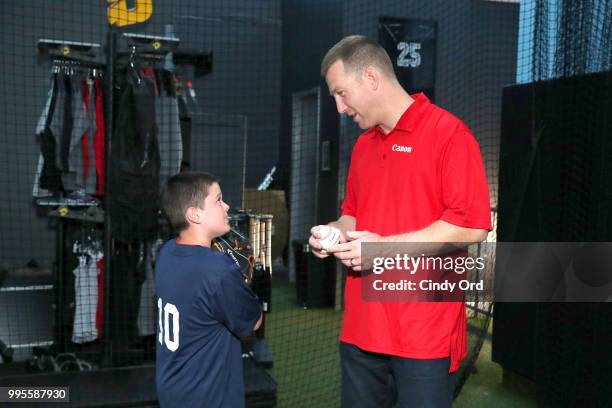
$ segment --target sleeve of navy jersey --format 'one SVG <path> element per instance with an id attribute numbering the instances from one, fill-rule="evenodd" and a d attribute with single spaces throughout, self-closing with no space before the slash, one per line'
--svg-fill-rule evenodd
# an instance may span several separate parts
<path id="1" fill-rule="evenodd" d="M 211 307 L 213 315 L 235 335 L 240 338 L 244 337 L 252 331 L 261 314 L 261 307 L 258 298 L 249 286 L 244 282 L 243 277 L 235 263 L 228 256 L 227 271 L 223 276 L 211 302 Z"/>

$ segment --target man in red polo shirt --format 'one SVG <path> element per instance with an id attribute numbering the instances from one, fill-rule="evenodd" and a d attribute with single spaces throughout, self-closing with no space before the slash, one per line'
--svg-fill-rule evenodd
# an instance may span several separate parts
<path id="1" fill-rule="evenodd" d="M 424 94 L 409 95 L 397 81 L 390 59 L 381 46 L 361 36 L 351 36 L 343 39 L 328 51 L 322 62 L 321 70 L 340 113 L 349 115 L 365 132 L 358 138 L 353 150 L 341 218 L 328 224 L 341 230 L 340 243 L 322 250 L 318 225 L 312 228 L 309 242 L 316 256 L 322 258 L 332 254 L 349 268 L 345 291 L 345 308 L 340 340 L 340 351 L 342 366 L 342 407 L 391 407 L 396 390 L 400 407 L 451 407 L 454 374 L 466 353 L 466 318 L 464 302 L 391 302 L 363 300 L 361 280 L 361 242 L 406 242 L 459 242 L 472 243 L 484 240 L 491 227 L 488 187 L 479 147 L 466 125 L 448 112 L 432 104 Z"/>

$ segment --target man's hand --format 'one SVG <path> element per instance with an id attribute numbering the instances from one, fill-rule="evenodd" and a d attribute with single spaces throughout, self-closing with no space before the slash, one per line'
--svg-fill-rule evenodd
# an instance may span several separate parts
<path id="1" fill-rule="evenodd" d="M 328 248 L 327 253 L 332 253 L 346 266 L 356 271 L 362 271 L 361 243 L 366 242 L 371 243 L 382 242 L 382 237 L 375 233 L 367 231 L 347 231 L 348 242 L 335 245 Z"/>
<path id="2" fill-rule="evenodd" d="M 345 243 L 348 241 L 348 237 L 345 231 L 354 230 L 356 222 L 354 216 L 344 215 L 337 220 L 329 223 L 326 226 L 337 228 L 340 233 L 339 243 Z M 330 252 L 323 249 L 320 240 L 321 238 L 320 229 L 322 225 L 318 225 L 311 228 L 311 235 L 308 241 L 313 254 L 319 258 L 325 258 L 329 256 Z"/>
<path id="3" fill-rule="evenodd" d="M 321 234 L 321 230 L 324 225 L 318 225 L 311 228 L 311 235 L 308 242 L 310 247 L 313 254 L 319 258 L 325 258 L 330 255 L 322 246 L 320 241 L 322 237 Z M 346 242 L 346 240 L 341 232 L 340 235 L 339 242 Z"/>

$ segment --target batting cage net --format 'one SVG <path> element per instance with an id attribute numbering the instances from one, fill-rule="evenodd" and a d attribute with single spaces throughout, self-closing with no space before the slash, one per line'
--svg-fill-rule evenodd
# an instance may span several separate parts
<path id="1" fill-rule="evenodd" d="M 231 1 L 128 0 L 47 2 L 31 1 L 2 1 L 0 17 L 1 64 L 0 89 L 0 386 L 69 387 L 71 406 L 157 406 L 155 371 L 156 350 L 180 348 L 179 310 L 160 295 L 156 260 L 164 243 L 176 237 L 176 226 L 162 213 L 162 192 L 170 177 L 189 172 L 208 172 L 218 178 L 231 230 L 212 241 L 212 249 L 230 254 L 258 299 L 264 316 L 261 328 L 240 339 L 246 400 L 248 407 L 340 407 L 341 371 L 338 341 L 342 325 L 347 268 L 334 257 L 316 258 L 309 243 L 312 227 L 338 219 L 345 196 L 353 146 L 363 131 L 351 115 L 341 114 L 320 71 L 324 54 L 343 37 L 359 33 L 378 43 L 388 52 L 400 85 L 411 94 L 420 94 L 465 122 L 479 144 L 488 182 L 492 225 L 487 241 L 497 241 L 498 186 L 508 185 L 506 225 L 516 225 L 521 202 L 538 193 L 519 180 L 525 167 L 547 166 L 542 157 L 531 158 L 502 136 L 522 128 L 531 133 L 530 108 L 536 105 L 543 112 L 554 100 L 565 102 L 547 112 L 566 126 L 579 126 L 593 137 L 610 125 L 612 15 L 610 2 L 479 0 L 440 1 L 283 0 Z M 456 375 L 455 396 L 459 395 L 490 332 L 494 304 L 488 300 L 467 301 L 467 354 Z M 603 216 L 605 208 L 589 207 L 591 198 L 576 192 L 568 202 L 575 219 L 566 239 L 583 240 L 583 220 Z M 581 161 L 578 174 L 563 166 L 564 177 L 586 186 L 597 172 Z M 599 73 L 562 88 L 558 96 L 540 81 L 579 77 Z M 483 275 L 493 280 L 496 252 L 489 250 Z M 506 170 L 500 170 L 500 145 L 509 144 Z M 530 240 L 513 229 L 506 227 L 504 240 Z M 198 285 L 177 273 L 169 285 Z M 598 139 L 599 153 L 610 152 L 610 142 Z M 400 171 L 389 184 L 412 176 Z M 586 144 L 571 145 L 570 149 L 587 149 Z M 590 240 L 605 240 L 605 231 Z M 225 297 L 228 306 L 238 300 Z M 597 101 L 588 94 L 597 90 Z"/>

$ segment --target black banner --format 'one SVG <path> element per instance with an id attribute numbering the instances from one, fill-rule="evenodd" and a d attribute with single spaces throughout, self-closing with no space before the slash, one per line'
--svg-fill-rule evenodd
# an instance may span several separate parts
<path id="1" fill-rule="evenodd" d="M 435 77 L 436 41 L 437 24 L 435 21 L 390 17 L 379 17 L 379 42 L 385 49 L 390 57 L 400 84 L 411 94 L 423 91 L 433 102 L 434 99 Z"/>

